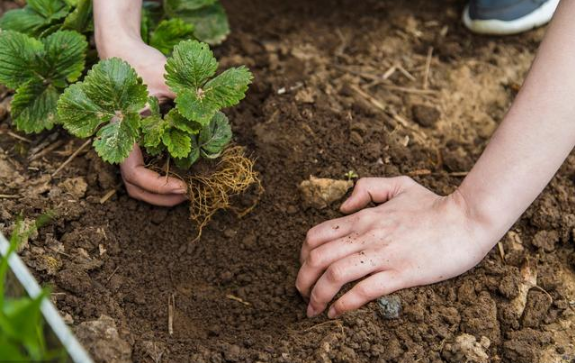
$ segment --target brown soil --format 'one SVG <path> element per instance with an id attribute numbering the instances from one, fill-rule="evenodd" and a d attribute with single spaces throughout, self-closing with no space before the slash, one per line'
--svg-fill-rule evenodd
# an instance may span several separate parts
<path id="1" fill-rule="evenodd" d="M 573 231 L 575 224 L 575 156 L 571 156 L 547 189 L 502 242 L 505 263 L 496 247 L 479 267 L 460 277 L 444 283 L 398 292 L 403 307 L 399 319 L 383 320 L 375 302 L 336 321 L 305 318 L 305 304 L 294 287 L 300 246 L 309 227 L 339 215 L 336 204 L 321 211 L 302 207 L 297 185 L 311 176 L 341 179 L 350 169 L 362 176 L 391 176 L 408 173 L 437 193 L 447 193 L 460 184 L 462 172 L 468 171 L 506 111 L 524 77 L 545 30 L 503 39 L 472 36 L 461 27 L 459 19 L 464 1 L 247 0 L 226 2 L 234 32 L 227 43 L 216 50 L 224 65 L 247 64 L 257 76 L 245 103 L 229 113 L 239 143 L 254 153 L 266 192 L 255 210 L 241 220 L 230 213 L 217 213 L 197 243 L 186 205 L 171 209 L 156 208 L 128 198 L 115 169 L 102 163 L 92 151 L 84 152 L 54 178 L 49 175 L 83 142 L 69 139 L 44 156 L 29 162 L 30 149 L 47 139 L 51 133 L 30 137 L 32 144 L 10 137 L 6 120 L 0 130 L 0 223 L 8 234 L 18 213 L 31 218 L 50 208 L 58 213 L 53 223 L 42 229 L 21 254 L 42 282 L 54 285 L 53 300 L 77 329 L 92 327 L 80 335 L 99 361 L 115 361 L 100 355 L 92 334 L 114 328 L 93 328 L 115 323 L 119 338 L 127 342 L 134 362 L 456 362 L 472 359 L 516 363 L 557 362 L 574 360 L 573 305 L 575 298 Z M 430 46 L 434 49 L 426 92 L 420 92 L 426 75 L 426 60 Z M 129 351 L 118 348 L 117 362 L 129 361 Z M 173 305 L 173 335 L 168 330 L 169 305 Z M 535 277 L 537 286 L 524 285 L 523 276 Z M 102 204 L 99 200 L 115 187 L 117 192 Z M 388 82 L 378 81 L 387 72 Z"/>

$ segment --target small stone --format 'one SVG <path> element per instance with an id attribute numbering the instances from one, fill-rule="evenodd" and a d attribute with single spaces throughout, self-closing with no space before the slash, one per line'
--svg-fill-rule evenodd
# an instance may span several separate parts
<path id="1" fill-rule="evenodd" d="M 398 319 L 401 312 L 401 300 L 399 296 L 385 296 L 378 299 L 377 298 L 377 302 L 379 309 L 380 314 L 382 315 L 384 319 Z"/>
<path id="2" fill-rule="evenodd" d="M 414 121 L 424 127 L 433 127 L 436 123 L 440 117 L 440 112 L 435 108 L 430 106 L 419 104 L 421 105 L 413 105 L 412 109 Z"/>

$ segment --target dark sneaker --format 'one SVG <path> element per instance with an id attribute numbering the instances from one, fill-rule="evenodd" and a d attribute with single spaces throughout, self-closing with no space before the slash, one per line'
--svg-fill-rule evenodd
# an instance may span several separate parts
<path id="1" fill-rule="evenodd" d="M 550 21 L 560 0 L 470 0 L 469 4 L 466 8 L 463 15 L 463 21 L 466 27 L 472 31 L 481 34 L 504 35 L 515 34 L 527 31 L 543 25 Z"/>

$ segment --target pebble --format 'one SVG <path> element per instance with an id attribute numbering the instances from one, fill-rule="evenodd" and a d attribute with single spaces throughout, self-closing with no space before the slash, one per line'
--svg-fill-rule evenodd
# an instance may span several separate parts
<path id="1" fill-rule="evenodd" d="M 377 299 L 377 303 L 379 308 L 380 313 L 384 319 L 398 319 L 401 311 L 401 299 L 397 296 L 384 296 Z"/>

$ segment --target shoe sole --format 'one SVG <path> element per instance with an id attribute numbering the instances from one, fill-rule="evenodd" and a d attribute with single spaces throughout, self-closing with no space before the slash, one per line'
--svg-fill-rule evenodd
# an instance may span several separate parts
<path id="1" fill-rule="evenodd" d="M 520 33 L 531 30 L 546 24 L 551 20 L 560 0 L 550 0 L 539 8 L 526 16 L 516 20 L 511 21 L 495 20 L 472 20 L 469 15 L 469 6 L 466 7 L 463 16 L 463 22 L 466 27 L 474 33 L 492 35 L 511 35 Z"/>

